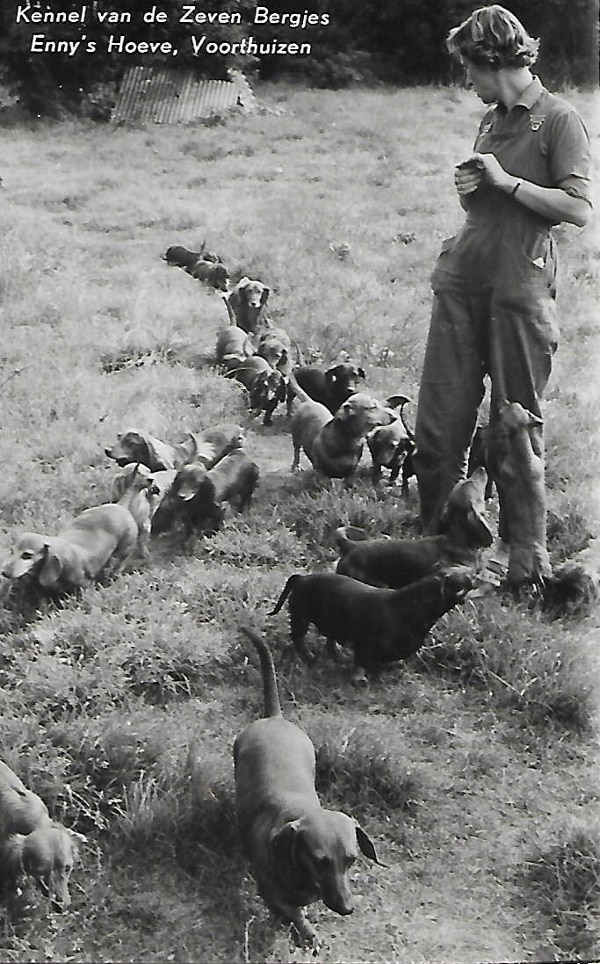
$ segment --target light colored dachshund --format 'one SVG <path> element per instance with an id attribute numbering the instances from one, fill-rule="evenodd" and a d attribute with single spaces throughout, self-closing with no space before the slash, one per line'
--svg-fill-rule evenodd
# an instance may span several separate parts
<path id="1" fill-rule="evenodd" d="M 218 330 L 215 356 L 218 363 L 241 363 L 247 358 L 255 354 L 255 348 L 249 335 L 242 329 L 235 325 L 231 325 Z"/>
<path id="2" fill-rule="evenodd" d="M 268 361 L 272 367 L 281 371 L 283 375 L 288 376 L 292 368 L 292 343 L 290 337 L 284 329 L 277 327 L 270 327 L 260 332 L 256 353 Z"/>
<path id="3" fill-rule="evenodd" d="M 21 875 L 30 875 L 37 879 L 44 891 L 61 910 L 70 904 L 68 881 L 77 852 L 77 842 L 85 840 L 83 836 L 52 821 L 45 803 L 39 796 L 25 786 L 21 780 L 7 764 L 0 760 L 0 880 L 4 886 L 15 890 Z"/>
<path id="4" fill-rule="evenodd" d="M 121 467 L 129 463 L 140 463 L 147 466 L 152 471 L 177 469 L 195 459 L 197 455 L 198 445 L 196 437 L 190 432 L 183 442 L 177 445 L 172 445 L 138 429 L 131 429 L 119 434 L 115 443 L 105 449 L 105 454 L 116 462 Z"/>
<path id="5" fill-rule="evenodd" d="M 305 452 L 316 471 L 327 477 L 352 481 L 361 457 L 366 436 L 376 426 L 389 424 L 396 418 L 395 414 L 370 395 L 360 392 L 350 395 L 333 415 L 327 407 L 311 399 L 290 374 L 289 381 L 301 402 L 292 415 L 291 430 L 294 452 L 292 471 L 298 468 L 301 449 Z"/>
<path id="6" fill-rule="evenodd" d="M 496 417 L 483 431 L 487 467 L 497 486 L 501 505 L 499 537 L 509 544 L 509 560 L 506 581 L 508 586 L 517 589 L 528 583 L 543 589 L 545 581 L 551 577 L 552 571 L 546 544 L 546 505 L 544 481 L 544 450 L 542 434 L 543 420 L 518 403 L 504 400 L 499 405 Z"/>
<path id="7" fill-rule="evenodd" d="M 239 833 L 261 896 L 272 911 L 292 922 L 302 941 L 318 946 L 317 933 L 306 917 L 304 907 L 320 898 L 331 910 L 343 916 L 353 912 L 353 904 L 347 875 L 360 852 L 379 864 L 374 844 L 355 819 L 341 812 L 323 808 L 315 790 L 315 750 L 307 733 L 282 717 L 273 662 L 267 644 L 254 631 L 241 627 L 258 651 L 264 687 L 264 718 L 250 724 L 236 738 L 234 745 L 236 812 Z"/>
<path id="8" fill-rule="evenodd" d="M 82 587 L 109 568 L 113 574 L 120 570 L 138 547 L 138 525 L 128 509 L 119 504 L 105 504 L 85 510 L 67 525 L 58 535 L 53 537 L 31 532 L 23 533 L 18 540 L 15 553 L 3 569 L 3 575 L 11 579 L 17 579 L 30 574 L 42 588 L 55 592 L 67 591 Z"/>
<path id="9" fill-rule="evenodd" d="M 63 910 L 70 906 L 69 879 L 79 852 L 78 841 L 85 840 L 83 836 L 58 824 L 49 821 L 28 834 L 13 834 L 0 843 L 0 860 L 3 883 L 15 890 L 21 876 L 31 876 L 37 881 L 43 892 L 57 909 Z"/>
<path id="10" fill-rule="evenodd" d="M 259 328 L 270 326 L 266 318 L 265 308 L 270 292 L 269 287 L 258 281 L 244 276 L 224 298 L 231 324 L 236 325 L 248 333 L 256 334 Z"/>

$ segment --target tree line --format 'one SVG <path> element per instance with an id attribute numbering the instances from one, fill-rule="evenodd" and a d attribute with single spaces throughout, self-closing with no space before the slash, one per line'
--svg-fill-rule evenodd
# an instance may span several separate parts
<path id="1" fill-rule="evenodd" d="M 204 0 L 197 6 L 178 0 L 87 0 L 85 23 L 76 21 L 83 0 L 4 0 L 0 6 L 0 77 L 11 87 L 25 107 L 38 114 L 56 114 L 65 110 L 80 111 L 99 103 L 93 92 L 114 87 L 127 67 L 137 63 L 173 65 L 175 58 L 167 53 L 108 52 L 109 35 L 123 35 L 132 48 L 141 41 L 157 44 L 167 42 L 178 49 L 177 66 L 192 67 L 199 76 L 224 77 L 229 66 L 266 80 L 292 76 L 313 86 L 340 87 L 361 83 L 409 85 L 460 81 L 460 71 L 444 51 L 444 40 L 449 30 L 482 3 L 474 0 L 313 0 L 304 6 L 295 0 L 260 0 Z M 507 0 L 507 5 L 542 44 L 538 70 L 545 84 L 554 88 L 564 85 L 593 86 L 598 83 L 598 0 Z M 268 53 L 240 52 L 235 42 L 252 37 L 257 44 L 270 45 L 272 41 L 311 44 L 311 56 L 298 57 Z M 194 55 L 189 33 L 204 34 L 208 43 L 224 45 L 216 54 L 202 50 Z M 268 7 L 271 22 L 254 23 L 256 7 Z M 125 11 L 131 13 L 131 22 L 113 23 L 109 14 Z M 189 24 L 191 8 L 204 13 L 209 22 Z M 299 12 L 315 15 L 300 27 L 293 16 Z M 74 16 L 66 22 L 51 22 L 57 11 Z M 164 15 L 149 22 L 142 17 L 152 8 Z M 36 53 L 31 50 L 33 36 L 43 34 Z"/>

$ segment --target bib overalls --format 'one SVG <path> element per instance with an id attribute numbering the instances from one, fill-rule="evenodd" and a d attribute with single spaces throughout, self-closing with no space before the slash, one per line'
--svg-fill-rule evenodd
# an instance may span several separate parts
<path id="1" fill-rule="evenodd" d="M 550 222 L 501 190 L 483 183 L 466 200 L 466 222 L 459 234 L 443 242 L 431 280 L 434 300 L 420 388 L 415 431 L 417 451 L 415 462 L 424 530 L 435 533 L 439 514 L 453 485 L 465 475 L 466 459 L 484 392 L 484 375 L 491 376 L 491 423 L 501 401 L 518 402 L 539 417 L 541 397 L 548 380 L 558 340 L 556 297 L 557 258 Z M 591 160 L 587 132 L 576 110 L 544 89 L 536 77 L 509 112 L 500 104 L 486 112 L 473 148 L 478 152 L 494 154 L 507 173 L 542 186 L 558 187 L 589 201 Z M 502 497 L 500 493 L 500 538 L 506 538 L 506 521 L 502 517 Z"/>

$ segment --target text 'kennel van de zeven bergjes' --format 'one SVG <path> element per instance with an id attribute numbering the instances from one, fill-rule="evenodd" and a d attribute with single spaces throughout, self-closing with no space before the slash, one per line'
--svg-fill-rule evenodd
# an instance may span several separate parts
<path id="1" fill-rule="evenodd" d="M 258 41 L 251 36 L 229 41 L 216 42 L 203 35 L 189 35 L 194 54 L 294 55 L 309 56 L 313 46 L 308 42 L 279 41 L 275 39 Z M 133 22 L 133 13 L 122 10 L 98 10 L 94 5 L 84 4 L 77 10 L 64 11 L 33 9 L 28 3 L 17 5 L 15 19 L 17 24 L 70 23 L 86 24 L 94 20 L 108 24 L 127 24 Z M 329 13 L 318 13 L 307 11 L 283 12 L 271 11 L 267 6 L 258 6 L 250 12 L 248 21 L 253 25 L 284 25 L 301 31 L 309 27 L 330 25 Z M 241 12 L 225 11 L 204 11 L 191 4 L 183 4 L 176 21 L 193 27 L 214 24 L 238 26 L 245 22 Z M 159 42 L 131 40 L 122 34 L 110 34 L 105 41 L 107 52 L 124 54 L 155 53 L 177 55 L 178 51 L 170 41 Z M 31 53 L 46 53 L 53 52 L 66 53 L 73 57 L 78 52 L 92 54 L 96 52 L 97 41 L 86 41 L 85 35 L 79 40 L 48 39 L 42 32 L 31 37 Z M 152 4 L 141 16 L 142 21 L 148 24 L 169 22 L 169 13 Z"/>

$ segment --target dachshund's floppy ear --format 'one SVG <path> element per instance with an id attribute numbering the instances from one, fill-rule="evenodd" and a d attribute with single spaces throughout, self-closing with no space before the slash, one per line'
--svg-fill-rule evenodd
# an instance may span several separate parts
<path id="1" fill-rule="evenodd" d="M 263 285 L 263 289 L 261 295 L 261 309 L 265 305 L 267 301 L 270 294 L 270 289 L 267 285 Z"/>
<path id="2" fill-rule="evenodd" d="M 290 866 L 294 866 L 295 859 L 300 830 L 300 821 L 296 820 L 287 823 L 271 838 L 271 845 L 275 851 L 282 855 Z"/>
<path id="3" fill-rule="evenodd" d="M 45 546 L 45 557 L 42 566 L 38 575 L 38 581 L 41 586 L 48 588 L 55 586 L 59 580 L 62 570 L 62 561 L 56 550 L 52 549 L 49 544 Z"/>
<path id="4" fill-rule="evenodd" d="M 365 371 L 362 367 L 358 367 L 357 371 L 358 373 L 358 377 L 364 380 L 366 379 L 366 375 Z"/>
<path id="5" fill-rule="evenodd" d="M 385 866 L 379 859 L 376 852 L 375 847 L 371 839 L 358 823 L 356 823 L 356 832 L 357 842 L 362 853 L 368 858 L 381 866 Z"/>

